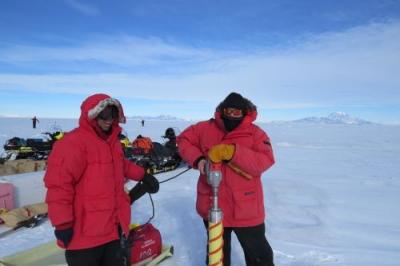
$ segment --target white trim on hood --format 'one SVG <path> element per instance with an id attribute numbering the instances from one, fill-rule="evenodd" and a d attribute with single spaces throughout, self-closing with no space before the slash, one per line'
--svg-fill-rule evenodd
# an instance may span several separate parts
<path id="1" fill-rule="evenodd" d="M 117 99 L 113 98 L 106 98 L 98 103 L 97 105 L 88 111 L 88 118 L 91 120 L 95 119 L 107 106 L 116 106 L 118 109 L 119 119 L 119 123 L 126 123 L 126 119 L 124 115 L 123 114 L 122 107 L 120 103 Z"/>

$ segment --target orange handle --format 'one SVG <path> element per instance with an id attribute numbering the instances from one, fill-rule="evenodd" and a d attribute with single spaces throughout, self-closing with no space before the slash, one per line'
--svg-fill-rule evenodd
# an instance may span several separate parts
<path id="1" fill-rule="evenodd" d="M 237 166 L 231 162 L 228 162 L 228 166 L 237 173 L 242 176 L 249 180 L 253 179 L 253 177 L 249 174 L 241 169 Z"/>

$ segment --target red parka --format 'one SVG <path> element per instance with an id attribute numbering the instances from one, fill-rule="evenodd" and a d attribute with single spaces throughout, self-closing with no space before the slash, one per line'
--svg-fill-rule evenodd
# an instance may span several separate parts
<path id="1" fill-rule="evenodd" d="M 257 118 L 257 112 L 254 105 L 248 104 L 254 109 L 250 109 L 239 126 L 230 132 L 226 132 L 221 116 L 220 110 L 215 111 L 214 119 L 207 121 L 200 122 L 187 128 L 178 136 L 177 140 L 179 152 L 183 159 L 195 168 L 198 161 L 202 156 L 206 157 L 210 148 L 217 144 L 223 143 L 235 145 L 235 152 L 231 162 L 238 167 L 252 176 L 251 181 L 237 173 L 224 163 L 222 166 L 222 179 L 219 189 L 219 205 L 223 211 L 223 225 L 226 227 L 241 227 L 254 226 L 263 223 L 265 219 L 265 215 L 263 193 L 262 185 L 260 177 L 262 173 L 274 164 L 274 157 L 269 138 L 265 132 L 257 126 L 252 123 Z M 211 200 L 212 192 L 205 175 L 200 175 L 197 186 L 197 200 L 196 205 L 197 211 L 203 219 L 208 220 L 208 211 L 211 206 Z"/>
<path id="2" fill-rule="evenodd" d="M 119 238 L 118 233 L 118 225 L 127 235 L 131 215 L 129 197 L 124 190 L 125 177 L 137 181 L 142 179 L 144 175 L 144 169 L 124 158 L 122 147 L 118 138 L 121 128 L 115 120 L 111 135 L 106 138 L 101 137 L 95 132 L 96 122 L 95 118 L 107 105 L 112 104 L 117 106 L 119 110 L 119 122 L 125 122 L 122 108 L 118 101 L 104 94 L 96 94 L 87 98 L 81 105 L 81 115 L 79 121 L 79 127 L 64 136 L 61 140 L 56 142 L 48 160 L 47 170 L 44 179 L 47 190 L 46 199 L 50 221 L 55 227 L 69 224 L 73 226 L 73 237 L 67 248 L 71 250 L 88 248 L 100 245 Z M 58 246 L 63 247 L 62 241 L 58 241 Z"/>

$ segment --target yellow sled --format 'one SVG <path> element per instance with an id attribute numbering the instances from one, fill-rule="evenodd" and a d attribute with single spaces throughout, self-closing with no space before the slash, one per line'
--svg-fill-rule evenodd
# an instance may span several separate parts
<path id="1" fill-rule="evenodd" d="M 31 249 L 14 254 L 0 259 L 0 266 L 45 266 L 43 265 L 52 266 L 67 266 L 64 255 L 64 250 L 58 247 L 54 241 L 48 243 L 40 245 Z"/>

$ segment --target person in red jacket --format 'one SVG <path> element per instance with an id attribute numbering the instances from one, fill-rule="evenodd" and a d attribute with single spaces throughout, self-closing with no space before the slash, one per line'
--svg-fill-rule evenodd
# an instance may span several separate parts
<path id="1" fill-rule="evenodd" d="M 230 266 L 231 240 L 231 232 L 235 233 L 243 249 L 247 265 L 273 266 L 273 252 L 265 236 L 265 216 L 263 190 L 261 179 L 261 174 L 274 164 L 274 157 L 269 137 L 263 130 L 253 123 L 257 116 L 257 108 L 252 102 L 241 95 L 233 92 L 228 95 L 217 107 L 213 119 L 200 122 L 185 129 L 177 138 L 179 152 L 182 158 L 193 167 L 200 171 L 197 187 L 197 195 L 196 208 L 199 215 L 203 218 L 205 225 L 208 229 L 208 210 L 210 209 L 212 192 L 206 178 L 205 167 L 206 159 L 216 163 L 222 163 L 222 178 L 219 189 L 219 205 L 223 212 L 224 266 Z"/>
<path id="2" fill-rule="evenodd" d="M 66 134 L 62 140 L 56 142 L 48 159 L 44 181 L 47 188 L 46 200 L 49 218 L 55 229 L 55 235 L 59 246 L 66 249 L 65 255 L 68 265 L 103 266 L 107 265 L 118 266 L 126 265 L 129 259 L 126 250 L 122 245 L 128 233 L 131 215 L 130 203 L 146 192 L 153 193 L 157 192 L 159 187 L 157 179 L 151 175 L 145 173 L 144 169 L 136 165 L 125 158 L 118 136 L 122 130 L 118 123 L 125 123 L 125 118 L 122 107 L 119 101 L 105 94 L 96 94 L 87 98 L 81 105 L 81 115 L 79 121 L 79 127 Z M 129 195 L 124 190 L 124 185 L 126 178 L 139 181 Z"/>

